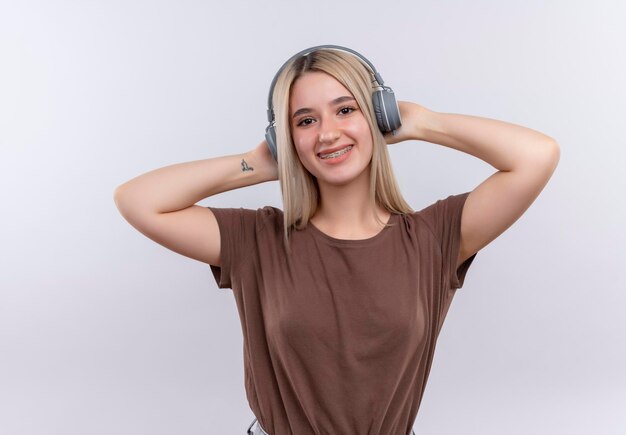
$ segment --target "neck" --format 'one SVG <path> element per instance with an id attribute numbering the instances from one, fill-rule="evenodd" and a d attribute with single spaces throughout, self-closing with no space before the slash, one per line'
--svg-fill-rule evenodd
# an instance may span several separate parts
<path id="1" fill-rule="evenodd" d="M 325 232 L 343 236 L 343 238 L 358 237 L 362 235 L 378 232 L 383 226 L 376 221 L 377 216 L 384 224 L 388 221 L 390 213 L 382 207 L 369 199 L 369 171 L 364 171 L 363 176 L 346 185 L 341 186 L 318 182 L 320 193 L 319 205 L 311 220 L 316 227 Z"/>

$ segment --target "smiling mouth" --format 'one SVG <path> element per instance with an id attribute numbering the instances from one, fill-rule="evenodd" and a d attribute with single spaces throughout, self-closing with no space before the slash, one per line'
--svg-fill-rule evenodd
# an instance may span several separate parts
<path id="1" fill-rule="evenodd" d="M 350 151 L 353 147 L 353 145 L 350 145 L 340 150 L 330 153 L 326 154 L 318 153 L 318 157 L 322 159 L 328 159 L 337 157 L 342 155 Z"/>

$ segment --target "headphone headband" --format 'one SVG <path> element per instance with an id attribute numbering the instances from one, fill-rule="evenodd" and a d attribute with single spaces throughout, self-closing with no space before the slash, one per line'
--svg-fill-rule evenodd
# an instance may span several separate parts
<path id="1" fill-rule="evenodd" d="M 376 81 L 381 87 L 384 85 L 384 81 L 371 62 L 361 54 L 349 48 L 337 45 L 320 45 L 308 48 L 297 53 L 291 57 L 283 64 L 274 77 L 271 84 L 268 99 L 268 103 L 267 116 L 270 123 L 274 120 L 273 107 L 273 92 L 277 79 L 282 71 L 290 61 L 302 55 L 306 55 L 321 48 L 328 48 L 348 52 L 353 54 L 359 58 L 367 64 L 373 74 Z"/>

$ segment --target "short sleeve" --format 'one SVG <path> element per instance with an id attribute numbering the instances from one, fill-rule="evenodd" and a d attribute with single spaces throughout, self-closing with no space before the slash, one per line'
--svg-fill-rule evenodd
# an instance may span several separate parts
<path id="1" fill-rule="evenodd" d="M 444 199 L 440 199 L 433 204 L 416 213 L 422 217 L 427 224 L 431 229 L 440 246 L 443 264 L 443 272 L 449 288 L 453 289 L 462 288 L 466 274 L 477 254 L 475 253 L 467 259 L 457 268 L 455 268 L 460 251 L 461 237 L 461 219 L 464 205 L 467 198 L 471 191 L 456 195 L 451 195 Z"/>
<path id="2" fill-rule="evenodd" d="M 256 210 L 241 208 L 225 208 L 207 207 L 214 213 L 220 232 L 220 254 L 221 266 L 210 265 L 212 273 L 217 284 L 220 289 L 232 288 L 235 279 L 238 273 L 246 262 L 256 238 Z"/>

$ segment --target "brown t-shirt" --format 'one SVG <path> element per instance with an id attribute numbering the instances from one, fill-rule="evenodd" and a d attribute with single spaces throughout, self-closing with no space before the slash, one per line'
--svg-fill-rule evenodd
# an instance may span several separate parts
<path id="1" fill-rule="evenodd" d="M 292 232 L 292 257 L 287 257 L 283 243 L 283 211 L 270 206 L 257 209 L 209 207 L 215 215 L 220 228 L 221 248 L 221 267 L 210 266 L 219 288 L 232 288 L 242 327 L 246 393 L 251 409 L 262 427 L 271 435 L 405 435 L 411 432 L 428 378 L 438 335 L 456 289 L 462 287 L 465 275 L 476 254 L 455 269 L 460 247 L 460 221 L 467 193 L 449 196 L 415 213 L 390 215 L 391 224 L 369 239 L 345 240 L 330 237 L 310 223 L 306 229 Z"/>

